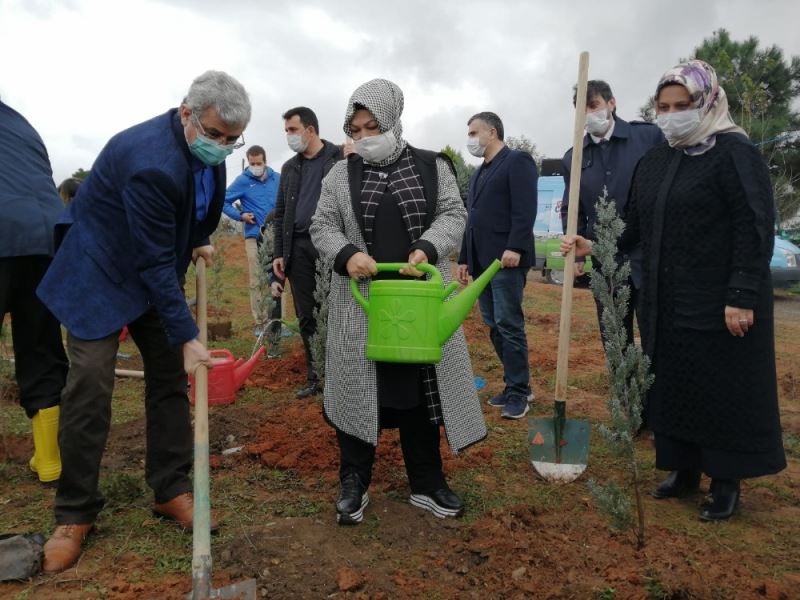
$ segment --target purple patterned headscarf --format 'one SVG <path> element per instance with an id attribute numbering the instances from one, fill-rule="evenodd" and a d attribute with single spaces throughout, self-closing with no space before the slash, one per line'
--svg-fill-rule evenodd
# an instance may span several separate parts
<path id="1" fill-rule="evenodd" d="M 664 86 L 678 84 L 686 88 L 692 102 L 692 108 L 700 110 L 702 120 L 700 126 L 683 139 L 671 140 L 670 144 L 674 147 L 682 149 L 689 155 L 698 155 L 710 150 L 715 144 L 716 134 L 734 132 L 747 135 L 745 131 L 736 125 L 730 116 L 727 99 L 724 89 L 719 84 L 715 70 L 707 62 L 696 59 L 678 65 L 664 73 L 659 81 L 655 95 L 656 101 Z"/>

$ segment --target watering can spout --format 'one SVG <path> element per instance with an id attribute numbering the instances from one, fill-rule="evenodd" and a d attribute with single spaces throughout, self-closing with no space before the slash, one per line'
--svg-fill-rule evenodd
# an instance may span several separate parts
<path id="1" fill-rule="evenodd" d="M 234 376 L 235 390 L 241 388 L 255 366 L 257 361 L 265 351 L 265 346 L 261 346 L 247 361 L 242 362 L 235 367 Z"/>
<path id="2" fill-rule="evenodd" d="M 439 342 L 442 346 L 447 341 L 466 318 L 481 293 L 501 267 L 501 262 L 496 258 L 481 275 L 451 299 L 443 302 L 439 322 Z M 453 284 L 444 291 L 444 298 L 453 291 Z"/>

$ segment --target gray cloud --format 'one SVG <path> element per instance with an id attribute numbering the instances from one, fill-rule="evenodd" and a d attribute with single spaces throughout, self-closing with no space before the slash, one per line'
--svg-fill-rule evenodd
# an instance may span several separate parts
<path id="1" fill-rule="evenodd" d="M 175 13 L 203 15 L 208 27 L 191 33 L 196 44 L 177 48 L 178 52 L 209 58 L 209 68 L 224 68 L 242 81 L 251 93 L 255 114 L 246 134 L 248 142 L 266 146 L 271 164 L 277 166 L 290 156 L 283 133 L 282 111 L 299 104 L 311 106 L 319 115 L 323 137 L 340 143 L 344 136 L 341 128 L 347 97 L 357 85 L 373 77 L 385 77 L 397 82 L 406 93 L 405 135 L 413 145 L 438 149 L 448 144 L 463 149 L 467 117 L 480 110 L 493 110 L 503 117 L 509 135 L 527 134 L 547 156 L 560 156 L 571 143 L 573 116 L 571 100 L 580 50 L 591 52 L 590 76 L 611 82 L 622 118 L 634 119 L 662 72 L 693 52 L 693 48 L 717 29 L 726 27 L 737 40 L 756 34 L 764 45 L 777 44 L 789 55 L 800 55 L 800 39 L 796 34 L 800 5 L 796 0 L 777 0 L 755 3 L 748 0 L 675 0 L 667 4 L 644 3 L 634 0 L 599 2 L 584 0 L 554 3 L 515 1 L 428 1 L 380 2 L 312 0 L 300 3 L 232 2 L 221 4 L 216 0 L 161 0 L 160 4 L 181 27 Z M 177 57 L 168 65 L 145 65 L 134 76 L 146 80 L 149 70 L 171 69 L 177 82 L 188 82 L 197 73 L 184 71 Z M 93 102 L 91 90 L 102 88 L 104 80 L 87 67 L 81 85 L 86 94 L 83 102 Z M 26 9 L 47 20 L 52 3 L 24 2 Z M 62 165 L 72 149 L 48 144 L 54 164 Z M 215 64 L 215 48 L 235 49 L 238 55 L 221 65 Z M 86 10 L 85 0 L 70 0 L 70 9 Z M 244 155 L 243 149 L 229 163 L 233 171 Z M 108 139 L 94 140 L 95 153 Z M 81 140 L 81 156 L 91 141 Z M 125 27 L 124 22 L 114 22 L 107 27 Z M 0 76 L 0 88 L 9 86 Z M 109 51 L 124 52 L 131 49 L 116 48 Z M 0 0 L 0 10 L 9 2 Z"/>

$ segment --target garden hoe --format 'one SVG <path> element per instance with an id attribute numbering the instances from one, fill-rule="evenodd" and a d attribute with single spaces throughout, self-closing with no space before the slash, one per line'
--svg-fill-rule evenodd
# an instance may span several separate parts
<path id="1" fill-rule="evenodd" d="M 554 411 L 553 418 L 529 418 L 529 448 L 531 460 L 536 471 L 547 481 L 568 483 L 575 480 L 585 469 L 587 465 L 590 434 L 590 424 L 586 421 L 566 419 L 566 401 L 573 284 L 574 277 L 570 276 L 574 271 L 575 253 L 574 247 L 565 260 L 560 319 Z M 577 92 L 568 212 L 567 235 L 575 235 L 577 228 L 577 223 L 582 159 L 589 56 L 586 51 L 580 54 Z"/>
<path id="2" fill-rule="evenodd" d="M 249 579 L 216 589 L 211 588 L 210 509 L 209 458 L 208 401 L 208 375 L 206 365 L 200 365 L 195 372 L 195 392 L 194 467 L 193 549 L 192 574 L 192 593 L 187 597 L 191 600 L 223 599 L 256 600 L 256 579 Z M 205 260 L 201 257 L 196 261 L 197 284 L 197 321 L 200 332 L 199 340 L 205 347 L 207 343 L 207 314 L 206 269 Z"/>

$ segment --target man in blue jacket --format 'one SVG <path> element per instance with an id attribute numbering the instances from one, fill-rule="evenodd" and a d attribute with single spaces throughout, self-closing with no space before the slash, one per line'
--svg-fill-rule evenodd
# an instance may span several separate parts
<path id="1" fill-rule="evenodd" d="M 608 83 L 601 80 L 592 80 L 587 83 L 586 132 L 583 141 L 583 154 L 580 186 L 577 234 L 595 241 L 596 211 L 597 200 L 607 189 L 608 200 L 614 200 L 618 214 L 623 214 L 628 200 L 628 194 L 636 166 L 643 155 L 654 146 L 665 141 L 659 127 L 649 123 L 633 121 L 629 123 L 616 115 L 616 100 Z M 632 272 L 630 283 L 631 294 L 627 313 L 624 318 L 629 344 L 633 342 L 633 316 L 639 305 L 638 292 L 641 282 L 641 251 L 638 247 L 630 256 L 618 258 L 618 263 L 630 258 Z M 562 171 L 565 182 L 561 213 L 565 231 L 569 204 L 570 172 L 572 157 L 572 147 L 563 156 Z M 575 276 L 583 274 L 584 259 L 576 259 Z M 602 307 L 596 298 L 598 317 L 602 329 Z M 596 269 L 600 264 L 594 259 Z"/>
<path id="2" fill-rule="evenodd" d="M 235 179 L 226 192 L 223 210 L 228 217 L 244 224 L 245 247 L 248 263 L 251 311 L 255 322 L 257 337 L 261 335 L 264 320 L 260 310 L 261 300 L 258 285 L 258 249 L 261 239 L 261 230 L 274 210 L 280 179 L 280 175 L 267 165 L 265 149 L 255 144 L 248 149 L 246 155 L 249 166 Z M 275 303 L 278 308 L 277 317 L 273 314 L 269 318 L 280 318 L 279 303 Z M 232 204 L 238 200 L 242 206 L 238 209 Z"/>
<path id="3" fill-rule="evenodd" d="M 120 330 L 126 325 L 143 358 L 145 376 L 146 440 L 145 478 L 155 495 L 154 511 L 188 529 L 192 529 L 192 440 L 186 376 L 202 364 L 211 364 L 208 352 L 197 338 L 198 331 L 184 298 L 180 282 L 191 260 L 199 256 L 210 262 L 214 252 L 208 241 L 220 218 L 225 190 L 225 157 L 244 143 L 240 138 L 252 112 L 247 94 L 239 82 L 223 72 L 209 71 L 194 80 L 181 106 L 117 134 L 105 145 L 69 209 L 65 227 L 56 228 L 61 244 L 38 290 L 38 295 L 67 328 L 70 367 L 62 397 L 59 439 L 63 466 L 55 501 L 56 528 L 44 549 L 43 570 L 56 573 L 74 564 L 104 502 L 98 490 L 99 467 L 110 425 L 114 370 Z"/>
<path id="4" fill-rule="evenodd" d="M 61 467 L 58 445 L 59 401 L 68 366 L 64 351 L 59 323 L 36 295 L 36 288 L 50 263 L 54 248 L 52 230 L 64 209 L 55 187 L 48 155 L 41 137 L 22 115 L 0 101 L 0 331 L 4 314 L 11 313 L 12 337 L 15 359 L 15 375 L 19 389 L 20 402 L 32 422 L 35 453 L 29 464 L 43 483 L 51 483 L 59 478 Z"/>
<path id="5" fill-rule="evenodd" d="M 500 259 L 503 266 L 479 297 L 479 304 L 483 320 L 489 326 L 491 340 L 504 368 L 504 391 L 488 401 L 492 406 L 503 407 L 501 415 L 505 418 L 520 419 L 527 414 L 533 395 L 529 379 L 528 347 L 522 306 L 523 292 L 529 270 L 535 259 L 533 225 L 537 211 L 537 167 L 530 153 L 510 149 L 505 144 L 503 122 L 494 112 L 480 112 L 469 119 L 467 148 L 471 154 L 485 160 L 470 179 L 467 202 L 468 218 L 458 264 L 457 279 L 466 285 L 468 274 L 477 277 L 496 259 Z"/>

